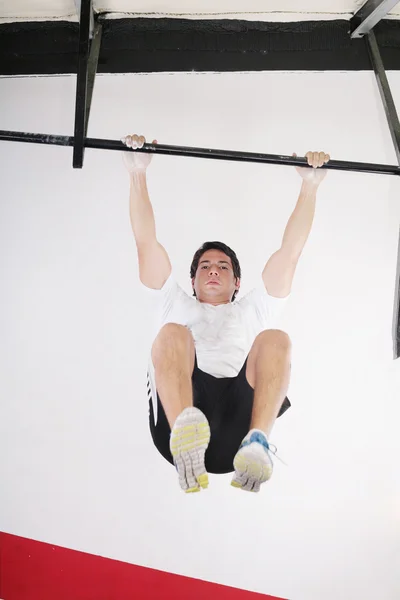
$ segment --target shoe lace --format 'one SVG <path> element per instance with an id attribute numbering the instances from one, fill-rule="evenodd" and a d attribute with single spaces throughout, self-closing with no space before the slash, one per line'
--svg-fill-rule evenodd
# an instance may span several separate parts
<path id="1" fill-rule="evenodd" d="M 283 461 L 277 454 L 277 447 L 274 445 L 268 442 L 269 450 L 274 456 L 276 458 L 282 463 L 286 466 L 288 466 L 288 464 Z"/>

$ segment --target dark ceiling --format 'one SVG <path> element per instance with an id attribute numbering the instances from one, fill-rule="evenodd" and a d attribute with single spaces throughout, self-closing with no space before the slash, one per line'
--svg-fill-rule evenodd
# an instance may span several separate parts
<path id="1" fill-rule="evenodd" d="M 350 22 L 345 20 L 284 23 L 273 23 L 227 20 L 209 20 L 141 19 L 102 20 L 103 30 L 98 73 L 205 71 L 338 70 L 344 71 L 359 70 L 371 70 L 365 39 L 350 39 Z M 48 22 L 20 23 L 0 25 L 0 75 L 43 74 L 77 73 L 78 34 L 79 24 L 67 22 Z M 383 20 L 374 29 L 386 70 L 396 70 L 400 69 L 400 21 Z"/>

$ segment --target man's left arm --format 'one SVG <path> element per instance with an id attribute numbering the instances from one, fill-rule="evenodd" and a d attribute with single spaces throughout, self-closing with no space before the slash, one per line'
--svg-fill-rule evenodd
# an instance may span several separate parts
<path id="1" fill-rule="evenodd" d="M 270 257 L 262 273 L 264 284 L 269 295 L 276 297 L 284 298 L 289 295 L 298 261 L 311 231 L 315 213 L 317 192 L 320 185 L 326 175 L 327 171 L 321 168 L 331 157 L 323 152 L 308 152 L 306 157 L 311 168 L 295 167 L 302 178 L 302 185 L 298 201 L 285 229 L 281 248 Z"/>

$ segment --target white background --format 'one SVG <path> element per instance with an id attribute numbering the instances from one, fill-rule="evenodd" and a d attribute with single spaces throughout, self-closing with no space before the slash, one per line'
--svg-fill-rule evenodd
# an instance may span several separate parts
<path id="1" fill-rule="evenodd" d="M 396 600 L 400 594 L 399 573 L 400 479 L 399 471 L 400 363 L 393 360 L 392 323 L 400 216 L 400 183 L 396 177 L 331 171 L 319 190 L 314 226 L 299 265 L 281 328 L 288 332 L 293 344 L 292 377 L 288 394 L 293 406 L 276 424 L 271 439 L 288 468 L 277 461 L 273 477 L 256 496 L 230 487 L 231 476 L 210 476 L 210 489 L 191 496 L 181 493 L 175 471 L 154 449 L 148 429 L 146 371 L 152 336 L 152 306 L 139 280 L 136 248 L 129 220 L 129 180 L 119 152 L 86 150 L 83 170 L 72 170 L 72 148 L 0 142 L 0 482 L 0 530 L 128 562 L 296 600 Z M 160 143 L 283 154 L 323 149 L 335 159 L 397 164 L 373 72 L 275 73 L 245 74 L 163 74 L 96 77 L 88 136 L 115 139 L 134 131 Z M 180 284 L 191 294 L 189 268 L 194 253 L 205 240 L 222 240 L 237 252 L 244 273 L 239 298 L 252 289 L 269 256 L 280 247 L 284 229 L 296 203 L 302 182 L 294 168 L 174 157 L 156 156 L 149 170 L 148 181 L 160 242 L 165 246 Z M 0 129 L 73 135 L 75 77 L 0 79 Z M 400 99 L 400 73 L 388 73 L 395 100 Z"/>

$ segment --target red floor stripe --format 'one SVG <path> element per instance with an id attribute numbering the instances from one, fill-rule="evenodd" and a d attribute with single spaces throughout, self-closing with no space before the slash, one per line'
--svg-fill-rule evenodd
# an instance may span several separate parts
<path id="1" fill-rule="evenodd" d="M 284 600 L 278 598 L 220 585 L 109 559 L 48 544 L 0 532 L 0 598 L 4 600 L 165 600 L 258 600 Z"/>

